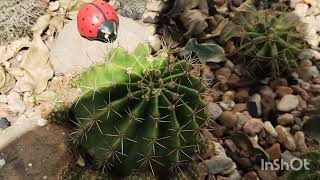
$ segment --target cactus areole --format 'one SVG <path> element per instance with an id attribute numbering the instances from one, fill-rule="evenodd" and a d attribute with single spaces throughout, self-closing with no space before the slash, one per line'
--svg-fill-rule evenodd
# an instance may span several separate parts
<path id="1" fill-rule="evenodd" d="M 169 63 L 167 52 L 159 52 L 157 56 L 151 56 L 149 45 L 141 44 L 130 54 L 120 47 L 110 51 L 106 64 L 96 65 L 82 74 L 79 83 L 83 93 L 73 105 L 72 109 L 77 127 L 77 142 L 87 153 L 98 166 L 109 167 L 112 171 L 121 175 L 127 175 L 133 170 L 149 170 L 154 174 L 165 173 L 178 170 L 189 161 L 192 160 L 192 156 L 199 150 L 200 139 L 200 131 L 207 122 L 207 117 L 204 109 L 205 105 L 201 97 L 204 88 L 200 80 L 190 74 L 191 66 L 187 61 L 180 61 Z"/>

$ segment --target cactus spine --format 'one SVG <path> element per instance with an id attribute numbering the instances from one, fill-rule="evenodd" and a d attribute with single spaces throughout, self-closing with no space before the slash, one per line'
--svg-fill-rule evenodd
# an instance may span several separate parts
<path id="1" fill-rule="evenodd" d="M 191 65 L 186 61 L 179 61 L 169 64 L 168 55 L 165 51 L 161 52 L 155 57 L 150 55 L 150 47 L 141 43 L 131 54 L 120 48 L 115 49 L 109 53 L 108 61 L 104 64 L 93 66 L 81 76 L 79 83 L 83 93 L 74 104 L 72 108 L 78 127 L 77 134 L 79 146 L 91 156 L 95 163 L 101 166 L 108 166 L 122 175 L 128 175 L 132 170 L 148 168 L 152 173 L 159 173 L 181 168 L 180 166 L 189 161 L 198 149 L 200 141 L 200 130 L 206 124 L 207 118 L 204 109 L 205 105 L 201 98 L 201 93 L 205 90 L 200 80 L 190 75 Z"/>

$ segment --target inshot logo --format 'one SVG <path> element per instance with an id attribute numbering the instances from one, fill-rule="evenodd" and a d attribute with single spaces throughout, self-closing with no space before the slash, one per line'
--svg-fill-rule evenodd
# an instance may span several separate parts
<path id="1" fill-rule="evenodd" d="M 264 170 L 289 170 L 298 171 L 303 169 L 307 170 L 311 169 L 309 168 L 310 162 L 306 159 L 293 158 L 290 162 L 286 162 L 282 159 L 277 159 L 273 161 L 265 161 L 263 158 L 261 161 L 261 169 Z"/>

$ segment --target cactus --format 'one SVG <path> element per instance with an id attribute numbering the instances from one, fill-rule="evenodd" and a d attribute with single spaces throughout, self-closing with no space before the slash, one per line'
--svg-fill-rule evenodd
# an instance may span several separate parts
<path id="1" fill-rule="evenodd" d="M 81 75 L 79 84 L 83 93 L 72 106 L 72 110 L 78 129 L 76 133 L 79 146 L 90 156 L 95 164 L 102 167 L 108 167 L 121 175 L 127 175 L 133 170 L 147 169 L 154 174 L 162 173 L 177 170 L 192 158 L 199 149 L 201 142 L 200 132 L 208 119 L 204 109 L 205 105 L 201 97 L 204 87 L 199 79 L 190 75 L 191 65 L 186 61 L 169 62 L 168 53 L 164 50 L 151 57 L 149 45 L 141 44 L 130 54 L 120 47 L 113 50 L 109 53 L 106 64 L 95 65 Z"/>
<path id="2" fill-rule="evenodd" d="M 235 14 L 231 21 L 224 29 L 221 35 L 222 39 L 226 41 L 238 35 L 241 38 L 238 51 L 241 58 L 249 68 L 252 74 L 259 75 L 277 77 L 281 76 L 283 73 L 287 73 L 290 69 L 294 68 L 298 65 L 297 55 L 305 45 L 302 35 L 296 31 L 296 26 L 299 21 L 293 13 L 281 13 L 274 11 L 263 10 L 265 11 L 259 11 L 239 12 Z"/>

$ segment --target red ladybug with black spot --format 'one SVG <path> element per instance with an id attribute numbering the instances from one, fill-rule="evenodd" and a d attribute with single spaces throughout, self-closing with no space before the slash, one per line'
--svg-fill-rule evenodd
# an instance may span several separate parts
<path id="1" fill-rule="evenodd" d="M 104 42 L 111 42 L 115 40 L 117 36 L 117 34 L 119 23 L 119 18 L 116 13 L 113 7 L 107 2 L 103 0 L 95 0 L 90 3 L 88 3 L 81 7 L 78 13 L 77 18 L 77 24 L 80 35 L 90 40 L 98 40 Z"/>

